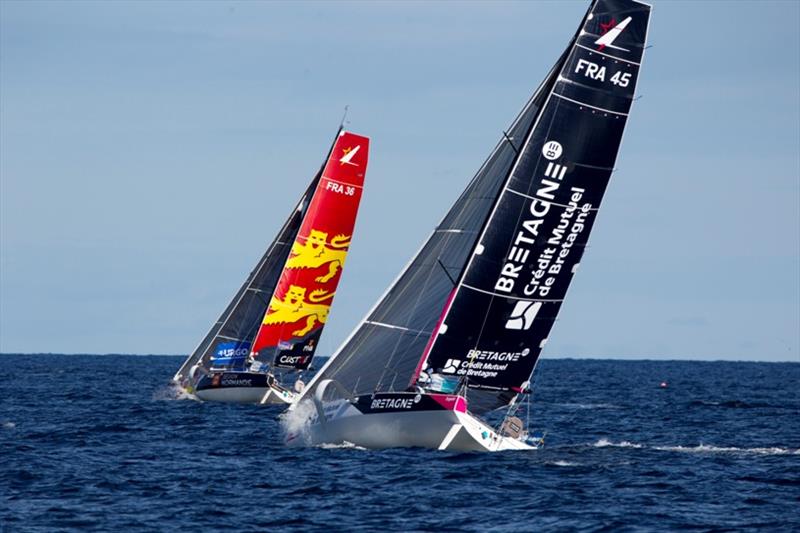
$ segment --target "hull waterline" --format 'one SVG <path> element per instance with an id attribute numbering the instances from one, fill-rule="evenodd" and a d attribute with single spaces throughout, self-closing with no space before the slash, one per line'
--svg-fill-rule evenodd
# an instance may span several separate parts
<path id="1" fill-rule="evenodd" d="M 288 405 L 295 399 L 296 394 L 277 385 L 273 376 L 268 374 L 249 372 L 226 372 L 203 376 L 199 381 L 193 392 L 194 396 L 203 401 L 227 403 L 257 404 L 268 405 Z"/>
<path id="2" fill-rule="evenodd" d="M 457 395 L 409 392 L 401 393 L 379 393 L 350 400 L 323 401 L 327 383 L 322 382 L 317 390 L 313 401 L 314 411 L 304 431 L 287 435 L 287 444 L 294 445 L 350 444 L 369 449 L 379 449 L 397 447 L 416 447 L 465 452 L 482 451 L 529 450 L 538 448 L 534 442 L 502 435 L 467 411 L 465 398 Z"/>

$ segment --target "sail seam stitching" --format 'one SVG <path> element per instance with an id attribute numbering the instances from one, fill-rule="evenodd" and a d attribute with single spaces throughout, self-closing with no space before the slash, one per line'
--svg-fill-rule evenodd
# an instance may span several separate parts
<path id="1" fill-rule="evenodd" d="M 478 288 L 462 282 L 461 286 L 468 288 L 475 291 L 494 296 L 501 298 L 511 299 L 516 300 L 528 302 L 563 302 L 563 299 L 535 299 L 525 298 L 514 296 L 502 294 Z"/>
<path id="2" fill-rule="evenodd" d="M 526 198 L 532 200 L 537 200 L 542 201 L 542 199 L 540 198 L 525 194 L 510 188 L 507 188 L 506 191 Z M 555 206 L 567 208 L 572 207 L 576 207 L 568 204 L 562 204 L 550 201 L 547 202 L 547 203 Z M 599 207 L 594 208 L 590 208 L 589 211 L 598 211 Z"/>
<path id="3" fill-rule="evenodd" d="M 629 115 L 626 113 L 618 112 L 603 108 L 591 105 L 590 104 L 573 99 L 554 92 L 552 94 L 557 97 L 579 105 L 604 112 L 613 114 L 627 117 Z"/>
<path id="4" fill-rule="evenodd" d="M 379 322 L 367 320 L 365 323 L 377 326 L 401 330 L 417 334 L 431 334 L 431 332 L 420 330 L 416 330 L 400 326 Z"/>
<path id="5" fill-rule="evenodd" d="M 363 186 L 356 185 L 349 183 L 329 178 L 323 175 L 322 179 L 332 182 L 347 186 L 354 187 L 354 188 L 363 189 Z"/>
<path id="6" fill-rule="evenodd" d="M 621 61 L 638 66 L 641 66 L 641 63 L 639 63 L 608 54 L 604 53 L 582 45 L 576 43 L 576 46 L 594 53 L 617 60 Z"/>

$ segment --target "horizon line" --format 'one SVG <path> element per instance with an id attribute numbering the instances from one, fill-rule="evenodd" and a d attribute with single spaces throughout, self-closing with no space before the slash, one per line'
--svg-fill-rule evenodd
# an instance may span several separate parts
<path id="1" fill-rule="evenodd" d="M 800 360 L 763 359 L 765 360 L 743 359 L 705 358 L 682 358 L 678 356 L 630 356 L 584 355 L 575 355 L 571 356 L 552 356 L 540 357 L 540 359 L 555 360 L 603 360 L 626 361 L 659 361 L 668 362 L 672 361 L 693 362 L 731 362 L 754 363 L 796 363 L 800 364 Z M 77 352 L 69 353 L 47 352 L 0 352 L 0 356 L 48 356 L 52 355 L 106 357 L 111 356 L 154 357 L 163 357 L 186 358 L 187 354 L 141 353 L 89 353 Z M 317 358 L 330 358 L 330 355 L 326 356 L 318 355 Z"/>

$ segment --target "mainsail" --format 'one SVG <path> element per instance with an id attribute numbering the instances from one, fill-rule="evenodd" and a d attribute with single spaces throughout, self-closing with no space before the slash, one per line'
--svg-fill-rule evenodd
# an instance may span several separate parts
<path id="1" fill-rule="evenodd" d="M 318 345 L 341 275 L 352 238 L 368 160 L 369 138 L 342 131 L 336 141 L 294 242 L 252 347 L 252 354 L 256 359 L 269 362 L 279 367 L 301 370 L 308 368 Z"/>
<path id="2" fill-rule="evenodd" d="M 216 366 L 226 368 L 235 368 L 243 366 L 251 347 L 250 343 L 258 330 L 294 241 L 298 233 L 307 210 L 322 175 L 322 166 L 303 194 L 276 237 L 217 320 L 200 343 L 179 369 L 173 379 L 179 382 L 186 378 L 191 367 L 196 364 L 205 367 Z M 335 139 L 339 138 L 340 129 Z"/>
<path id="3" fill-rule="evenodd" d="M 477 414 L 508 404 L 525 388 L 548 336 L 582 256 L 614 166 L 637 81 L 649 17 L 649 6 L 627 0 L 599 0 L 590 10 L 561 65 L 545 103 L 524 145 L 471 257 L 431 345 L 424 364 L 433 371 L 465 377 L 471 390 L 470 409 Z"/>
<path id="4" fill-rule="evenodd" d="M 516 394 L 525 388 L 582 255 L 601 200 L 611 175 L 634 92 L 646 36 L 650 6 L 632 0 L 595 0 L 564 53 L 450 211 L 392 286 L 306 389 L 305 397 L 321 379 L 334 379 L 354 395 L 407 388 L 421 368 L 465 378 L 470 388 L 470 411 L 481 414 L 514 401 Z"/>

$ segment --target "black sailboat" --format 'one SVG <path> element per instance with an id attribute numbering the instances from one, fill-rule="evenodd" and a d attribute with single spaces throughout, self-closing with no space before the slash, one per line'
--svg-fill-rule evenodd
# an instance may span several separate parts
<path id="1" fill-rule="evenodd" d="M 367 447 L 415 446 L 469 450 L 525 449 L 535 446 L 514 411 L 530 388 L 530 379 L 582 256 L 613 169 L 637 83 L 651 10 L 649 5 L 632 0 L 595 0 L 560 58 L 434 232 L 372 310 L 307 387 L 301 398 L 313 401 L 316 408 L 308 423 L 309 432 L 289 434 L 289 442 L 348 442 Z M 505 419 L 495 429 L 481 417 L 506 407 Z"/>

